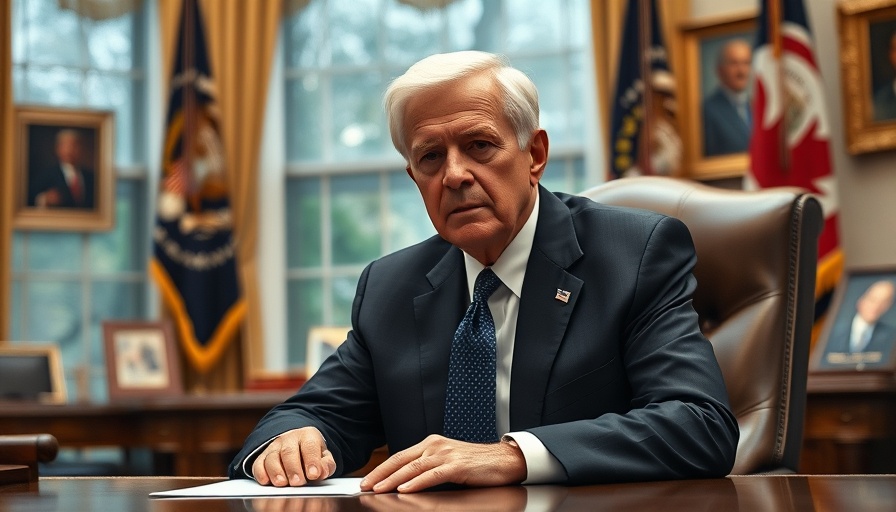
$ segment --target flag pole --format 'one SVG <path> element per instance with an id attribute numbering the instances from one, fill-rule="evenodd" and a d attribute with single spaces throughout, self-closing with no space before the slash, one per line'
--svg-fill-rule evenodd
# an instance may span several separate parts
<path id="1" fill-rule="evenodd" d="M 785 82 L 783 56 L 783 39 L 781 31 L 782 11 L 780 0 L 767 0 L 768 10 L 767 27 L 772 48 L 774 66 L 776 67 L 776 92 L 781 101 L 781 126 L 777 133 L 778 139 L 778 154 L 780 169 L 787 174 L 790 170 L 790 153 L 787 140 L 787 113 L 789 100 L 785 87 Z"/>
<path id="2" fill-rule="evenodd" d="M 651 49 L 652 43 L 651 0 L 637 0 L 639 4 L 638 33 L 638 51 L 640 71 L 643 86 L 642 97 L 642 119 L 640 135 L 641 142 L 639 146 L 638 164 L 645 176 L 654 174 L 650 158 L 652 134 L 653 114 L 653 86 L 651 78 Z"/>

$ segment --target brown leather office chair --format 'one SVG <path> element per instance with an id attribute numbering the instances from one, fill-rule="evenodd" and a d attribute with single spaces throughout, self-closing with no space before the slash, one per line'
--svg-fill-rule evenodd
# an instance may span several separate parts
<path id="1" fill-rule="evenodd" d="M 50 434 L 30 434 L 26 435 L 0 435 L 0 483 L 22 483 L 38 480 L 38 463 L 43 462 L 49 462 L 54 460 L 58 452 L 58 440 Z"/>
<path id="2" fill-rule="evenodd" d="M 647 209 L 679 218 L 689 227 L 698 254 L 695 274 L 698 283 L 693 302 L 700 319 L 702 330 L 712 343 L 724 376 L 732 408 L 740 426 L 740 438 L 732 475 L 774 471 L 797 471 L 803 431 L 810 338 L 813 321 L 817 242 L 824 221 L 819 202 L 804 190 L 795 188 L 768 189 L 752 192 L 719 189 L 691 181 L 660 177 L 635 177 L 610 181 L 581 194 L 602 203 Z"/>

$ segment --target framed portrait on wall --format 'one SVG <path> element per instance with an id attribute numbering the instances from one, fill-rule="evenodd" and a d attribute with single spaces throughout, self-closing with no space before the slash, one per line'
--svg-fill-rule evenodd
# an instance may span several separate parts
<path id="1" fill-rule="evenodd" d="M 681 120 L 685 145 L 685 165 L 693 179 L 716 179 L 743 175 L 749 168 L 748 148 L 750 138 L 752 109 L 752 49 L 754 45 L 756 16 L 754 12 L 690 22 L 682 26 L 683 69 L 679 81 L 679 98 L 683 113 Z"/>
<path id="2" fill-rule="evenodd" d="M 896 148 L 896 3 L 891 0 L 872 0 L 861 2 L 839 2 L 838 7 L 838 17 L 840 37 L 840 57 L 847 149 L 852 155 Z"/>
<path id="3" fill-rule="evenodd" d="M 179 395 L 183 393 L 179 362 L 174 341 L 173 330 L 169 322 L 152 322 L 108 321 L 103 323 L 103 328 L 109 398 L 113 400 L 132 397 L 161 396 Z"/>
<path id="4" fill-rule="evenodd" d="M 81 231 L 108 230 L 113 226 L 115 183 L 113 163 L 113 113 L 104 111 L 59 109 L 40 107 L 19 107 L 16 112 L 15 168 L 13 173 L 14 205 L 13 226 L 20 229 L 67 230 Z"/>
<path id="5" fill-rule="evenodd" d="M 848 371 L 893 370 L 896 344 L 896 307 L 893 307 L 896 296 L 896 268 L 888 269 L 853 270 L 845 273 L 836 292 L 822 333 L 812 355 L 812 371 Z"/>

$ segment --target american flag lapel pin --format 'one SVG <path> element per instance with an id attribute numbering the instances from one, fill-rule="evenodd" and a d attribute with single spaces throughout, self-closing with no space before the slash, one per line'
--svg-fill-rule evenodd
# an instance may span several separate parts
<path id="1" fill-rule="evenodd" d="M 570 291 L 563 290 L 561 289 L 557 289 L 555 297 L 555 299 L 564 303 L 568 303 L 571 293 Z"/>

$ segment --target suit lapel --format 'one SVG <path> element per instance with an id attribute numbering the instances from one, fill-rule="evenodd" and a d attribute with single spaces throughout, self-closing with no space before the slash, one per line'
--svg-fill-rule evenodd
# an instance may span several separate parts
<path id="1" fill-rule="evenodd" d="M 434 290 L 414 298 L 414 312 L 420 352 L 420 366 L 423 396 L 425 407 L 427 433 L 441 433 L 443 428 L 444 410 L 450 353 L 453 336 L 469 302 L 462 252 L 453 246 L 432 270 L 426 276 Z"/>
<path id="2" fill-rule="evenodd" d="M 541 198 L 539 218 L 522 288 L 511 374 L 510 415 L 510 429 L 514 431 L 539 425 L 551 368 L 582 287 L 583 281 L 564 270 L 583 255 L 577 240 L 569 210 L 563 202 L 542 187 L 539 192 Z M 568 301 L 559 300 L 556 295 L 561 292 L 569 292 Z"/>

